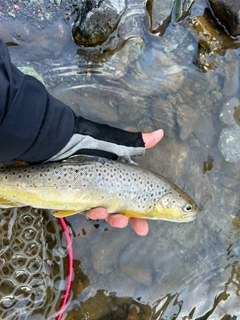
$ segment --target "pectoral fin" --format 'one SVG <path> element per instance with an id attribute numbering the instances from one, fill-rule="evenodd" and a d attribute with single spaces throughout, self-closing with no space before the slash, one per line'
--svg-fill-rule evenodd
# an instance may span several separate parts
<path id="1" fill-rule="evenodd" d="M 149 219 L 153 218 L 152 214 L 148 213 L 143 213 L 132 211 L 120 211 L 118 212 L 128 217 L 133 218 L 138 218 Z"/>
<path id="2" fill-rule="evenodd" d="M 58 218 L 61 218 L 72 215 L 79 213 L 80 213 L 79 211 L 71 210 L 56 210 L 58 211 L 53 211 L 53 215 Z"/>

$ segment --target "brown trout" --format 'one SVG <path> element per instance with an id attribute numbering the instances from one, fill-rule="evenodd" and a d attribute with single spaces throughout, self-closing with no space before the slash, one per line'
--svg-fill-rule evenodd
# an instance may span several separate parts
<path id="1" fill-rule="evenodd" d="M 31 206 L 35 208 L 58 210 L 54 215 L 57 217 L 62 217 L 77 213 L 83 212 L 91 208 L 98 207 L 104 207 L 111 213 L 118 212 L 130 217 L 153 219 L 160 219 L 181 222 L 192 221 L 199 210 L 197 205 L 186 193 L 173 183 L 159 174 L 144 169 L 138 166 L 121 162 L 110 160 L 103 158 L 80 156 L 76 162 L 72 161 L 17 167 L 0 167 L 0 207 L 10 207 Z"/>

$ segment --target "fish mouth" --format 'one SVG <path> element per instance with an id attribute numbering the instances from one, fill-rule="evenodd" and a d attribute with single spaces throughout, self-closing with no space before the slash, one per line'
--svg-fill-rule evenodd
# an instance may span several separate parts
<path id="1" fill-rule="evenodd" d="M 190 216 L 189 216 L 185 218 L 182 219 L 181 222 L 187 222 L 194 221 L 196 219 L 196 215 L 192 215 Z"/>

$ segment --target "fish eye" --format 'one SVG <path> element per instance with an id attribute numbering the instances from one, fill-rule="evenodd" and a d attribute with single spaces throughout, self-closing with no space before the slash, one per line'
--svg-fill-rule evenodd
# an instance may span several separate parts
<path id="1" fill-rule="evenodd" d="M 185 212 L 190 212 L 192 209 L 192 205 L 188 204 L 186 204 L 183 209 Z"/>

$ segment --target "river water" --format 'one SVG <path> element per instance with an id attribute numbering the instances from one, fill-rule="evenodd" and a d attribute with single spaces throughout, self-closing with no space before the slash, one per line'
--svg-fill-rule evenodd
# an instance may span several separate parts
<path id="1" fill-rule="evenodd" d="M 240 319 L 240 218 L 239 185 L 240 169 L 237 140 L 231 147 L 231 141 L 238 138 L 237 124 L 232 119 L 229 105 L 239 106 L 240 93 L 239 88 L 240 49 L 225 49 L 223 55 L 214 55 L 208 58 L 214 67 L 205 72 L 196 64 L 199 50 L 198 43 L 191 33 L 187 18 L 174 25 L 170 24 L 163 35 L 151 34 L 145 4 L 139 1 L 131 1 L 111 42 L 94 50 L 84 50 L 76 46 L 71 37 L 71 14 L 76 6 L 67 1 L 60 6 L 42 1 L 32 1 L 28 6 L 22 2 L 3 1 L 0 16 L 0 37 L 8 42 L 12 60 L 18 67 L 32 67 L 42 78 L 50 93 L 71 107 L 79 115 L 130 130 L 148 132 L 160 128 L 165 129 L 165 136 L 161 142 L 142 157 L 135 159 L 139 164 L 164 175 L 189 193 L 202 208 L 194 222 L 179 224 L 163 221 L 149 221 L 150 232 L 146 237 L 138 237 L 130 227 L 123 229 L 113 229 L 104 221 L 88 221 L 84 216 L 76 215 L 66 219 L 72 236 L 74 255 L 74 281 L 64 320 L 85 319 L 98 320 L 125 319 L 130 320 L 181 319 Z M 36 313 L 32 315 L 27 315 L 23 313 L 14 318 L 4 311 L 1 319 L 54 319 L 55 314 Z M 198 0 L 192 7 L 192 15 L 202 15 L 207 5 L 204 0 Z M 60 278 L 61 284 L 46 283 L 55 290 L 61 290 L 64 286 Z M 48 238 L 43 238 L 43 242 L 48 247 Z M 228 136 L 225 140 L 222 135 L 227 131 Z"/>

